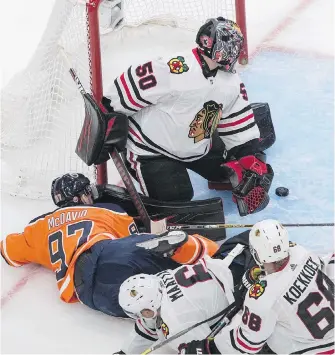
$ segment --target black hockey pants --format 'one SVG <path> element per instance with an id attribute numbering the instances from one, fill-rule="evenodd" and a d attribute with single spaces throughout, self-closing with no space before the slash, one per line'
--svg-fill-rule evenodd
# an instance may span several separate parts
<path id="1" fill-rule="evenodd" d="M 133 164 L 126 162 L 127 167 L 132 176 L 140 183 L 143 193 L 155 199 L 163 201 L 189 201 L 193 198 L 194 192 L 187 169 L 194 171 L 204 178 L 209 181 L 225 181 L 227 177 L 220 167 L 224 160 L 225 147 L 218 135 L 215 140 L 213 136 L 213 144 L 209 153 L 198 160 L 190 162 L 183 162 L 169 158 L 165 156 L 152 157 L 148 156 L 144 157 L 137 157 L 138 165 L 136 171 L 132 168 Z"/>

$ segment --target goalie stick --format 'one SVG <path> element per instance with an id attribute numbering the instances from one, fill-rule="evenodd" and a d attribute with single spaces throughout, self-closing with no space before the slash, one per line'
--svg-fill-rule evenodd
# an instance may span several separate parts
<path id="1" fill-rule="evenodd" d="M 214 337 L 224 326 L 228 325 L 233 317 L 238 313 L 239 309 L 234 302 L 226 308 L 213 316 L 197 323 L 184 330 L 179 332 L 167 339 L 161 342 L 156 343 L 140 354 L 142 355 L 146 355 L 160 348 L 174 340 L 182 336 L 197 327 L 203 324 L 211 321 L 223 315 L 223 317 L 208 336 L 209 337 Z M 244 250 L 244 246 L 238 243 L 230 252 L 223 261 L 228 268 L 232 261 L 232 260 Z M 214 332 L 216 332 L 214 336 Z"/>
<path id="2" fill-rule="evenodd" d="M 143 223 L 147 232 L 150 233 L 160 234 L 166 231 L 166 220 L 156 221 L 151 220 L 145 207 L 138 193 L 130 175 L 119 153 L 115 147 L 109 154 L 113 161 L 125 185 Z M 94 98 L 86 92 L 79 78 L 74 69 L 70 67 L 69 71 L 76 85 L 84 100 L 85 106 L 93 108 L 93 112 L 100 108 Z M 96 108 L 92 106 L 91 99 L 96 104 Z M 90 112 L 90 109 L 85 111 Z"/>

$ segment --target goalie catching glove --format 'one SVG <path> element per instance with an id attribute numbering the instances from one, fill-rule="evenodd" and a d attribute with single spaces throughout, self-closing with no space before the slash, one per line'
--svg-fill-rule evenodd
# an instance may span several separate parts
<path id="1" fill-rule="evenodd" d="M 237 205 L 240 216 L 244 216 L 261 211 L 268 205 L 269 201 L 268 191 L 271 185 L 274 173 L 271 166 L 265 163 L 265 153 L 257 153 L 254 155 L 245 156 L 237 160 L 230 161 L 221 165 L 221 166 L 226 172 L 232 185 L 233 200 Z"/>

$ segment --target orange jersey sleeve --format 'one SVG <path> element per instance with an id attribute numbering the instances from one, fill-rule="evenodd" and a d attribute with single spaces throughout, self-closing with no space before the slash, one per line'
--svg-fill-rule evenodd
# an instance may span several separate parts
<path id="1" fill-rule="evenodd" d="M 202 258 L 206 255 L 213 256 L 218 249 L 219 249 L 219 245 L 215 242 L 207 238 L 197 234 L 189 235 L 188 241 L 176 250 L 172 257 L 173 260 L 181 264 L 194 264 L 198 262 Z"/>
<path id="2" fill-rule="evenodd" d="M 17 267 L 27 263 L 36 263 L 50 269 L 55 272 L 61 298 L 67 302 L 71 302 L 74 292 L 73 277 L 74 265 L 79 255 L 97 242 L 106 239 L 122 238 L 138 231 L 133 219 L 125 213 L 99 207 L 87 206 L 76 206 L 59 209 L 49 214 L 42 216 L 26 226 L 23 233 L 9 234 L 6 239 L 0 242 L 1 254 L 9 265 Z"/>

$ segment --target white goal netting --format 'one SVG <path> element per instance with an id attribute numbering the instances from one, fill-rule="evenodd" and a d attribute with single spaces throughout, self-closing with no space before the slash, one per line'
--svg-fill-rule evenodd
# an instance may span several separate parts
<path id="1" fill-rule="evenodd" d="M 95 169 L 87 167 L 75 154 L 76 143 L 81 130 L 84 117 L 84 108 L 82 98 L 68 72 L 69 64 L 75 68 L 86 90 L 90 91 L 92 79 L 90 72 L 90 62 L 88 53 L 92 46 L 88 39 L 88 33 L 86 2 L 79 0 L 56 0 L 46 29 L 36 51 L 25 70 L 15 75 L 1 92 L 1 146 L 2 190 L 15 195 L 37 198 L 49 197 L 52 179 L 66 172 L 81 172 L 93 179 L 95 178 Z M 113 30 L 113 20 L 122 13 L 114 5 L 120 1 L 103 1 L 99 9 L 101 37 L 101 57 L 103 76 L 103 84 L 106 85 L 130 65 L 163 53 L 171 53 L 195 46 L 195 35 L 198 28 L 207 18 L 221 16 L 235 20 L 235 0 L 123 0 L 121 5 L 123 18 L 122 25 Z M 90 1 L 91 9 L 97 8 L 98 1 Z M 90 27 L 90 31 L 97 30 Z"/>

